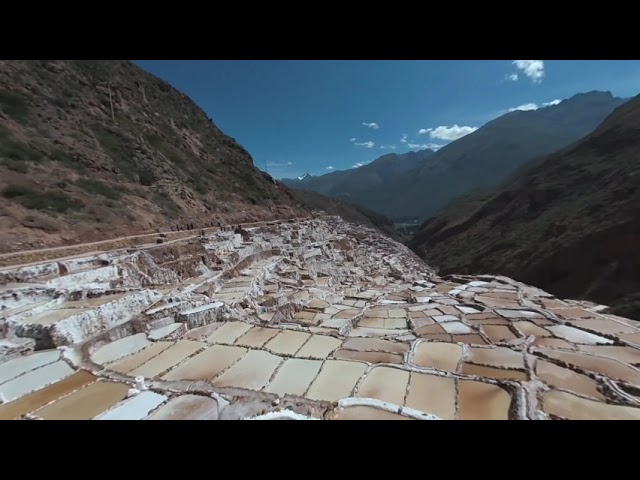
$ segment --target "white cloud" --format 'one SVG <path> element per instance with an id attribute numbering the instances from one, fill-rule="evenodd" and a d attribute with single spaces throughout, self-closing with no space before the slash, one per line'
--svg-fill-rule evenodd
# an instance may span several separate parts
<path id="1" fill-rule="evenodd" d="M 516 60 L 511 62 L 528 77 L 531 78 L 534 83 L 541 83 L 543 78 L 545 74 L 544 69 L 544 62 L 541 60 Z"/>
<path id="2" fill-rule="evenodd" d="M 354 168 L 358 168 L 363 166 L 367 164 L 367 162 L 359 162 L 355 164 L 351 167 Z"/>
<path id="3" fill-rule="evenodd" d="M 517 73 L 514 73 L 510 74 L 505 74 L 505 76 L 504 80 L 506 81 L 510 81 L 515 82 L 519 80 L 519 77 Z"/>
<path id="4" fill-rule="evenodd" d="M 379 129 L 379 125 L 377 123 L 373 122 L 370 123 L 364 122 L 363 121 L 362 125 L 369 128 L 375 129 Z"/>
<path id="5" fill-rule="evenodd" d="M 349 141 L 351 142 L 355 142 L 356 140 L 356 139 L 354 136 L 352 139 L 351 137 Z"/>
<path id="6" fill-rule="evenodd" d="M 419 144 L 409 143 L 408 146 L 411 150 L 417 150 L 430 149 L 435 151 L 436 150 L 440 149 L 443 145 L 436 144 L 432 143 L 424 144 Z"/>
<path id="7" fill-rule="evenodd" d="M 333 166 L 330 166 L 326 167 L 326 170 L 334 170 L 334 167 Z"/>
<path id="8" fill-rule="evenodd" d="M 396 149 L 396 146 L 394 145 L 382 145 L 378 147 L 383 150 L 387 149 L 394 150 Z"/>
<path id="9" fill-rule="evenodd" d="M 373 148 L 375 145 L 375 143 L 371 141 L 366 141 L 368 142 L 356 143 L 354 144 L 358 146 L 363 146 L 366 148 Z"/>
<path id="10" fill-rule="evenodd" d="M 420 129 L 418 133 L 422 135 L 428 135 L 432 138 L 447 141 L 454 141 L 476 131 L 479 127 L 463 126 L 459 126 L 456 124 L 452 126 L 441 126 L 434 128 Z"/>
<path id="11" fill-rule="evenodd" d="M 267 167 L 284 167 L 293 165 L 293 163 L 291 162 L 267 162 Z"/>
<path id="12" fill-rule="evenodd" d="M 400 142 L 403 143 L 407 143 L 407 141 L 408 135 L 406 134 L 402 134 L 402 136 Z"/>
<path id="13" fill-rule="evenodd" d="M 536 110 L 539 108 L 543 108 L 545 107 L 558 105 L 563 100 L 559 99 L 556 99 L 549 102 L 545 102 L 540 105 L 533 103 L 529 103 L 525 104 L 515 107 L 509 109 L 509 112 L 518 111 L 529 111 Z"/>

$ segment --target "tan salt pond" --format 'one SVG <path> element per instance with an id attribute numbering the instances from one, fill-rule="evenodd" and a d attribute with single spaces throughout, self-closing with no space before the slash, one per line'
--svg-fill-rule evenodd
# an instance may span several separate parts
<path id="1" fill-rule="evenodd" d="M 100 381 L 94 383 L 63 398 L 48 406 L 36 411 L 34 414 L 48 420 L 87 420 L 91 419 L 115 405 L 125 398 L 130 387 L 125 384 Z"/>
<path id="2" fill-rule="evenodd" d="M 371 363 L 385 363 L 402 364 L 404 359 L 403 355 L 385 352 L 363 351 L 340 349 L 335 352 L 335 357 L 338 359 L 359 361 Z"/>
<path id="3" fill-rule="evenodd" d="M 291 358 L 286 360 L 279 369 L 274 378 L 264 390 L 265 392 L 274 393 L 280 396 L 289 394 L 302 396 L 306 391 L 319 372 L 323 362 L 319 360 L 310 360 Z"/>
<path id="4" fill-rule="evenodd" d="M 311 336 L 309 333 L 287 330 L 283 330 L 276 336 L 265 344 L 263 347 L 274 352 L 274 353 L 288 355 L 294 355 Z"/>
<path id="5" fill-rule="evenodd" d="M 466 380 L 459 380 L 458 418 L 461 420 L 507 420 L 511 401 L 509 394 L 503 389 L 498 386 L 476 381 Z"/>
<path id="6" fill-rule="evenodd" d="M 261 327 L 253 327 L 235 341 L 235 345 L 243 346 L 253 348 L 259 348 L 263 347 L 265 343 L 277 335 L 281 330 Z"/>
<path id="7" fill-rule="evenodd" d="M 312 335 L 311 337 L 296 354 L 297 357 L 307 357 L 321 359 L 325 359 L 336 349 L 341 345 L 342 341 L 334 337 L 322 335 Z"/>
<path id="8" fill-rule="evenodd" d="M 564 392 L 556 391 L 552 391 L 545 394 L 542 399 L 544 411 L 549 414 L 566 419 L 577 420 L 640 420 L 640 409 L 626 406 L 613 405 L 586 399 Z"/>
<path id="9" fill-rule="evenodd" d="M 468 356 L 466 360 L 477 364 L 500 367 L 520 369 L 524 369 L 524 361 L 522 353 L 504 347 L 484 348 L 474 347 L 470 347 Z"/>
<path id="10" fill-rule="evenodd" d="M 349 397 L 357 382 L 367 369 L 367 365 L 363 363 L 357 362 L 337 360 L 328 360 L 325 361 L 319 374 L 311 385 L 306 395 L 310 399 L 315 400 L 336 401 L 343 398 Z"/>
<path id="11" fill-rule="evenodd" d="M 86 371 L 79 371 L 62 380 L 42 389 L 22 397 L 14 401 L 0 405 L 0 420 L 6 420 L 18 418 L 25 414 L 30 413 L 62 397 L 95 381 L 97 377 Z"/>
<path id="12" fill-rule="evenodd" d="M 487 377 L 497 379 L 517 380 L 522 381 L 526 381 L 528 377 L 526 373 L 522 371 L 502 369 L 471 364 L 469 363 L 464 363 L 461 372 L 468 375 L 475 375 L 483 377 Z"/>
<path id="13" fill-rule="evenodd" d="M 232 366 L 213 381 L 213 385 L 217 387 L 231 387 L 244 388 L 252 390 L 259 390 L 265 386 L 278 366 L 282 362 L 282 357 L 277 356 L 265 351 L 255 350 L 250 350 L 243 358 Z"/>
<path id="14" fill-rule="evenodd" d="M 106 367 L 110 370 L 120 373 L 125 374 L 138 367 L 150 359 L 161 353 L 163 351 L 173 345 L 173 342 L 160 341 L 155 343 L 141 351 L 118 361 L 107 365 Z"/>
<path id="15" fill-rule="evenodd" d="M 243 322 L 226 322 L 205 340 L 209 343 L 233 344 L 237 339 L 248 331 L 251 327 L 250 325 Z"/>
<path id="16" fill-rule="evenodd" d="M 578 320 L 570 322 L 572 325 L 603 334 L 611 334 L 634 333 L 638 330 L 628 325 L 604 318 L 600 318 L 598 319 L 588 319 Z"/>
<path id="17" fill-rule="evenodd" d="M 555 338 L 548 337 L 542 338 L 538 337 L 533 341 L 532 345 L 536 346 L 540 346 L 552 348 L 558 348 L 575 350 L 577 349 L 573 344 L 569 343 L 564 340 Z"/>
<path id="18" fill-rule="evenodd" d="M 0 385 L 0 392 L 6 401 L 12 401 L 34 391 L 38 390 L 63 379 L 75 373 L 68 364 L 61 360 L 48 364 L 30 371 L 20 376 L 14 378 Z"/>
<path id="19" fill-rule="evenodd" d="M 406 402 L 406 406 L 426 413 L 430 413 L 446 420 L 451 420 L 455 418 L 455 403 L 456 399 L 455 380 L 450 378 L 412 372 L 410 375 L 410 384 Z"/>
<path id="20" fill-rule="evenodd" d="M 247 353 L 247 349 L 233 346 L 219 345 L 214 345 L 209 348 L 189 359 L 170 371 L 162 377 L 165 380 L 205 380 L 213 378 L 235 363 Z"/>
<path id="21" fill-rule="evenodd" d="M 600 356 L 612 358 L 619 361 L 630 364 L 640 364 L 640 350 L 631 347 L 613 346 L 601 346 L 581 345 L 578 350 Z"/>
<path id="22" fill-rule="evenodd" d="M 435 368 L 451 372 L 457 371 L 457 367 L 463 353 L 462 346 L 450 343 L 428 342 L 421 342 L 416 349 L 414 361 L 415 365 L 428 368 Z"/>
<path id="23" fill-rule="evenodd" d="M 372 407 L 364 406 L 353 406 L 351 407 L 347 407 L 340 411 L 334 419 L 337 420 L 414 420 L 408 417 L 384 410 Z"/>
<path id="24" fill-rule="evenodd" d="M 551 333 L 545 329 L 536 325 L 537 324 L 527 321 L 519 321 L 512 324 L 524 337 L 532 335 L 538 337 L 547 337 L 551 336 Z"/>
<path id="25" fill-rule="evenodd" d="M 487 345 L 487 343 L 480 335 L 474 334 L 468 334 L 466 335 L 453 335 L 452 340 L 454 342 L 458 342 L 468 344 L 483 345 Z"/>
<path id="26" fill-rule="evenodd" d="M 600 400 L 605 400 L 604 396 L 597 390 L 597 384 L 595 380 L 566 368 L 561 367 L 549 362 L 540 359 L 537 361 L 536 372 L 537 376 L 548 385 L 554 387 L 561 389 L 568 390 L 578 393 Z"/>
<path id="27" fill-rule="evenodd" d="M 358 388 L 357 397 L 366 398 L 374 398 L 401 406 L 404 404 L 404 400 L 409 379 L 409 372 L 390 367 L 380 366 L 376 366 L 366 376 Z"/>
<path id="28" fill-rule="evenodd" d="M 198 395 L 183 395 L 172 399 L 158 410 L 149 416 L 146 420 L 214 420 L 218 419 L 218 407 L 217 403 L 214 399 Z"/>
<path id="29" fill-rule="evenodd" d="M 146 378 L 151 378 L 161 374 L 198 351 L 207 347 L 206 343 L 187 340 L 180 340 L 155 357 L 149 360 L 139 367 L 131 371 L 129 375 L 136 376 L 140 375 Z"/>
<path id="30" fill-rule="evenodd" d="M 518 337 L 512 332 L 508 326 L 502 325 L 484 325 L 483 328 L 485 333 L 489 338 L 492 342 L 496 343 L 511 340 Z"/>

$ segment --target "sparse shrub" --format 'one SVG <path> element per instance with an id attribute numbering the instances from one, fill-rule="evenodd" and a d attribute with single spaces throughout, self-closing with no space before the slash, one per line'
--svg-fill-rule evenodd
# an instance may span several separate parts
<path id="1" fill-rule="evenodd" d="M 152 171 L 144 169 L 146 170 L 142 170 L 139 174 L 139 181 L 141 185 L 146 186 L 150 186 L 154 184 L 156 180 L 156 179 Z"/>
<path id="2" fill-rule="evenodd" d="M 180 208 L 172 199 L 166 192 L 154 192 L 152 199 L 153 203 L 159 207 L 163 212 L 166 215 L 171 218 L 175 218 L 179 216 L 181 212 Z"/>
<path id="3" fill-rule="evenodd" d="M 76 158 L 68 152 L 59 148 L 55 148 L 49 155 L 49 159 L 59 162 L 62 164 L 79 172 L 83 172 L 86 170 L 84 165 Z"/>
<path id="4" fill-rule="evenodd" d="M 12 199 L 26 208 L 34 210 L 50 211 L 60 213 L 66 212 L 68 210 L 76 210 L 81 209 L 84 205 L 82 202 L 69 196 L 62 192 L 49 191 L 41 192 L 36 191 L 28 187 L 20 185 L 8 185 L 2 192 L 2 196 L 8 199 Z"/>
<path id="5" fill-rule="evenodd" d="M 27 100 L 24 95 L 8 90 L 0 90 L 0 109 L 7 115 L 17 120 L 24 120 L 28 118 L 29 114 L 29 106 Z"/>
<path id="6" fill-rule="evenodd" d="M 117 200 L 121 198 L 121 192 L 113 188 L 109 185 L 100 181 L 86 178 L 78 179 L 75 184 L 79 187 L 88 192 L 93 194 L 97 194 L 112 200 Z"/>

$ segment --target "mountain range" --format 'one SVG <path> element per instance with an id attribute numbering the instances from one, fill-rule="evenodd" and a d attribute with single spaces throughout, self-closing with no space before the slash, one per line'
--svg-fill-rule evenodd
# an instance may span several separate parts
<path id="1" fill-rule="evenodd" d="M 474 132 L 447 145 L 436 152 L 426 150 L 404 154 L 385 155 L 365 166 L 345 171 L 339 171 L 316 177 L 306 177 L 301 180 L 284 179 L 283 183 L 294 188 L 302 188 L 341 198 L 388 216 L 397 221 L 429 218 L 459 196 L 497 184 L 528 163 L 563 148 L 592 131 L 617 107 L 624 103 L 625 99 L 615 97 L 609 92 L 594 91 L 576 95 L 559 103 L 530 111 L 511 111 L 489 122 Z"/>

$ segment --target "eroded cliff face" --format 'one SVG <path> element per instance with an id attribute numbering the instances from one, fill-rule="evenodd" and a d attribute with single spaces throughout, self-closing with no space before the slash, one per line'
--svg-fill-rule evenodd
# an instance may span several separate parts
<path id="1" fill-rule="evenodd" d="M 344 222 L 336 217 L 317 217 L 303 220 L 206 231 L 198 236 L 22 265 L 1 268 L 0 418 L 171 419 L 551 419 L 640 418 L 640 324 L 608 313 L 605 306 L 563 299 L 503 276 L 439 276 L 408 249 L 372 229 Z"/>
<path id="2" fill-rule="evenodd" d="M 637 159 L 640 148 L 640 99 L 636 97 L 614 111 L 594 132 L 575 144 L 540 161 L 510 182 L 491 192 L 458 200 L 438 215 L 425 222 L 409 245 L 442 273 L 499 273 L 539 286 L 560 296 L 583 298 L 612 305 L 617 313 L 640 319 L 640 254 L 635 246 L 640 239 L 640 164 Z"/>
<path id="3" fill-rule="evenodd" d="M 293 216 L 301 212 L 287 189 L 254 167 L 250 154 L 233 139 L 221 132 L 197 105 L 167 83 L 126 61 L 13 61 L 0 61 L 0 252 L 99 240 L 149 231 L 192 228 Z"/>

